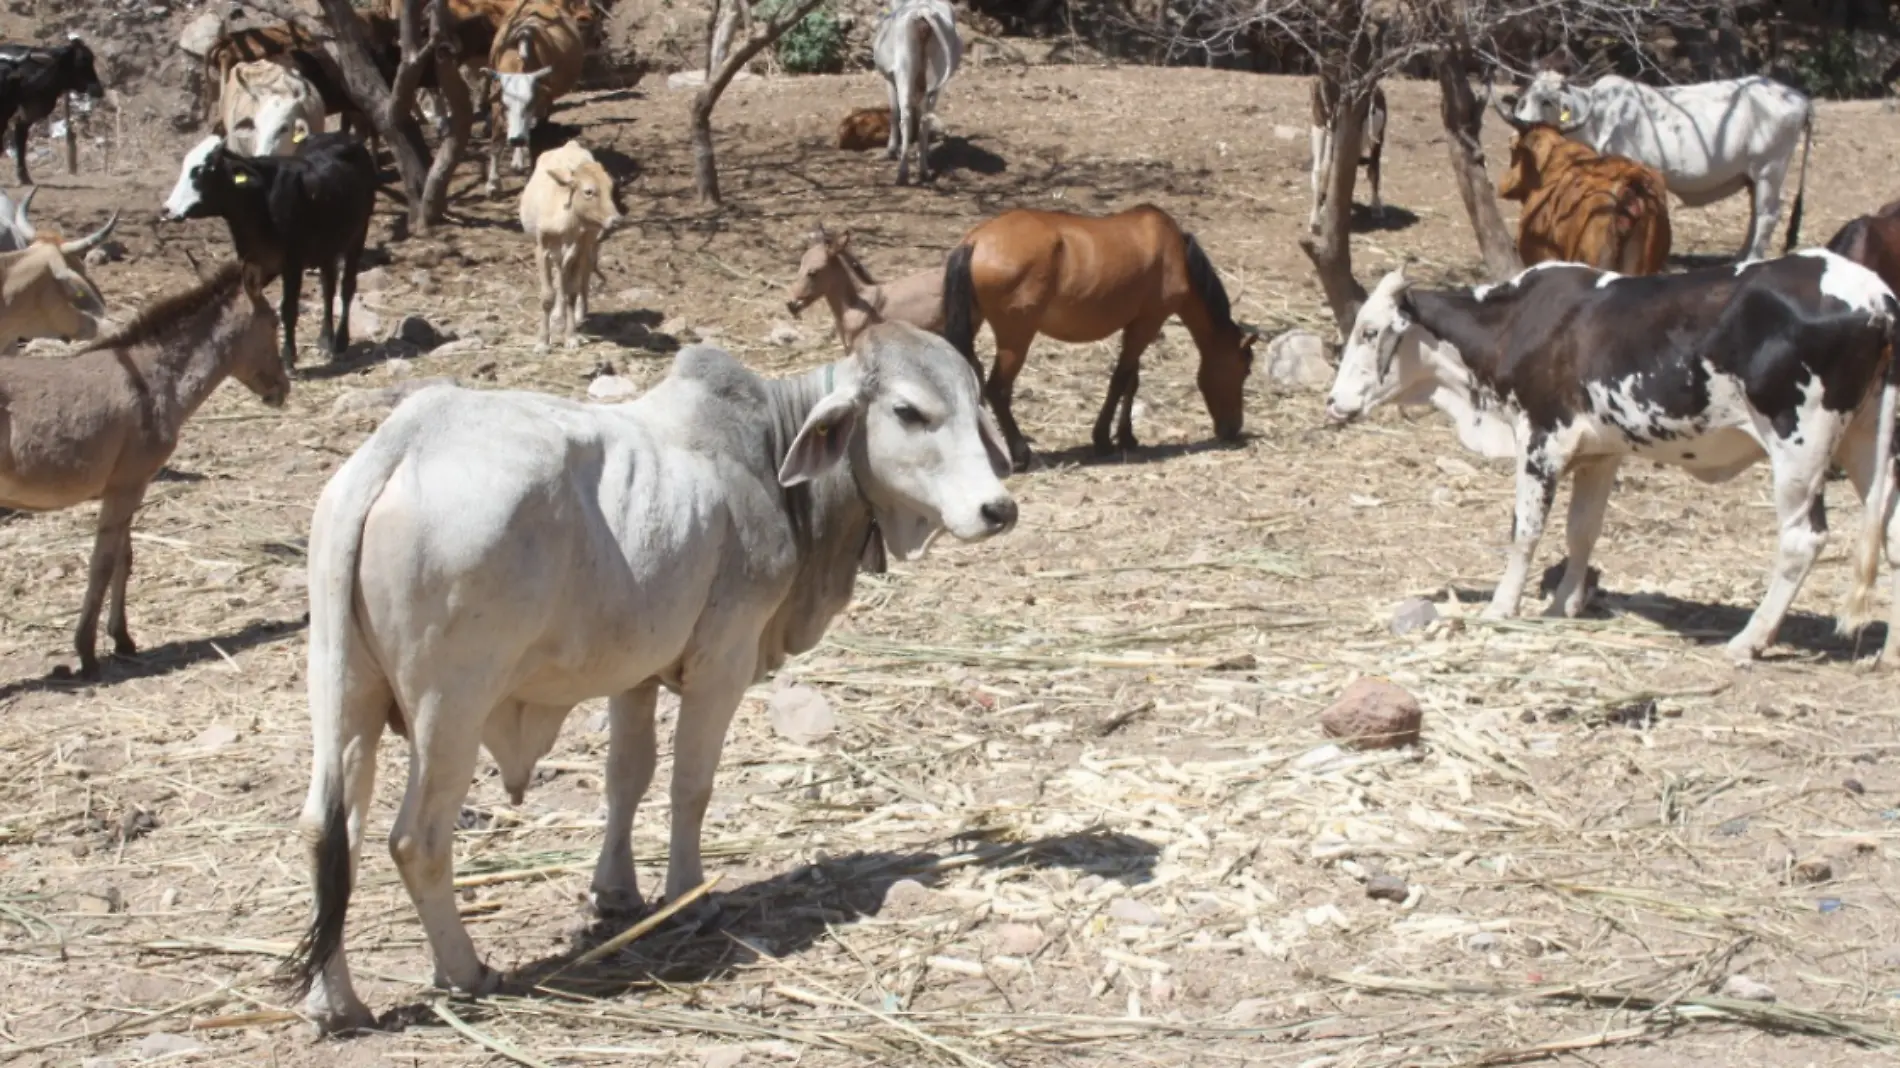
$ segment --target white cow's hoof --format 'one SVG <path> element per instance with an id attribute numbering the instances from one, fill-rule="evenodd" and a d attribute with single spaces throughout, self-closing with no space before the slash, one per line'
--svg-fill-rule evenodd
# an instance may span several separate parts
<path id="1" fill-rule="evenodd" d="M 579 349 L 582 345 L 582 341 L 579 337 L 569 336 L 565 341 L 565 348 L 569 350 L 574 350 Z"/>
<path id="2" fill-rule="evenodd" d="M 640 916 L 645 912 L 645 903 L 636 888 L 595 888 L 590 893 L 590 907 L 597 916 L 606 919 L 628 919 Z"/>
<path id="3" fill-rule="evenodd" d="M 1494 604 L 1490 604 L 1480 612 L 1480 618 L 1487 620 L 1502 620 L 1514 618 L 1516 613 L 1513 609 Z"/>
<path id="4" fill-rule="evenodd" d="M 537 341 L 534 345 L 532 351 L 538 354 L 547 354 L 550 350 L 550 345 L 547 340 L 543 339 Z"/>
<path id="5" fill-rule="evenodd" d="M 1760 656 L 1763 649 L 1749 641 L 1741 635 L 1725 644 L 1725 653 L 1732 663 L 1738 666 L 1746 666 L 1755 662 Z"/>
<path id="6" fill-rule="evenodd" d="M 318 1036 L 326 1036 L 353 1031 L 373 1029 L 376 1025 L 375 1017 L 362 1001 L 352 998 L 342 1005 L 332 1006 L 319 988 L 314 988 L 302 1007 L 304 1014 L 312 1023 Z"/>
<path id="7" fill-rule="evenodd" d="M 484 964 L 480 964 L 478 973 L 470 982 L 459 982 L 438 971 L 434 976 L 433 985 L 439 989 L 471 997 L 480 998 L 492 995 L 500 989 L 502 981 L 502 974 Z"/>

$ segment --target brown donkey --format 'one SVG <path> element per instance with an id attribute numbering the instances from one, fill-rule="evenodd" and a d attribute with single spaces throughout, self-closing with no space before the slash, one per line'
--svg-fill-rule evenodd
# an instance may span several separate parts
<path id="1" fill-rule="evenodd" d="M 924 270 L 879 286 L 849 248 L 850 232 L 829 235 L 821 225 L 814 229 L 790 292 L 787 308 L 796 317 L 819 298 L 828 302 L 844 351 L 851 352 L 858 336 L 873 323 L 885 321 L 904 322 L 941 335 L 944 327 L 941 270 Z"/>
<path id="2" fill-rule="evenodd" d="M 1180 316 L 1201 354 L 1197 382 L 1219 438 L 1237 440 L 1243 425 L 1243 385 L 1251 370 L 1256 333 L 1235 323 L 1226 289 L 1198 242 L 1161 209 L 1145 204 L 1105 217 L 1022 209 L 1007 212 L 973 228 L 947 259 L 944 276 L 945 337 L 982 373 L 974 352 L 974 334 L 983 321 L 991 325 L 997 352 L 985 392 L 1006 437 L 1015 470 L 1025 470 L 1030 453 L 1011 411 L 1013 386 L 1033 339 L 1041 333 L 1067 343 L 1095 343 L 1121 331 L 1121 351 L 1092 438 L 1098 452 L 1111 452 L 1110 422 L 1119 404 L 1120 416 L 1114 444 L 1125 450 L 1136 448 L 1131 411 L 1139 380 L 1139 359 L 1170 316 Z"/>
<path id="3" fill-rule="evenodd" d="M 262 279 L 233 261 L 191 290 L 163 299 L 143 310 L 127 328 L 66 358 L 36 360 L 0 360 L 0 507 L 49 512 L 96 499 L 101 502 L 85 597 L 75 637 L 81 677 L 97 677 L 96 625 L 108 583 L 112 592 L 108 631 L 118 655 L 136 653 L 125 619 L 125 592 L 132 560 L 130 529 L 149 483 L 175 450 L 183 424 L 228 374 L 236 377 L 272 407 L 282 406 L 291 384 L 278 352 L 278 317 L 261 293 Z"/>

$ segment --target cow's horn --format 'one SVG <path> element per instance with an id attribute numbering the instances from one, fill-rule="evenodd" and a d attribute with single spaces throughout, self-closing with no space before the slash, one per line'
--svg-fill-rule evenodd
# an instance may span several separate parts
<path id="1" fill-rule="evenodd" d="M 16 231 L 24 241 L 30 242 L 36 239 L 36 230 L 27 217 L 27 209 L 37 192 L 37 185 L 29 188 L 24 196 L 15 207 L 14 218 L 11 222 Z"/>
<path id="2" fill-rule="evenodd" d="M 95 232 L 83 238 L 61 244 L 62 253 L 69 256 L 83 255 L 104 242 L 116 225 L 120 213 L 115 209 L 105 224 Z"/>
<path id="3" fill-rule="evenodd" d="M 1506 94 L 1494 99 L 1493 106 L 1502 120 L 1514 129 L 1521 132 L 1527 129 L 1530 124 L 1516 118 L 1507 107 L 1507 101 L 1513 105 L 1517 100 L 1516 94 Z"/>

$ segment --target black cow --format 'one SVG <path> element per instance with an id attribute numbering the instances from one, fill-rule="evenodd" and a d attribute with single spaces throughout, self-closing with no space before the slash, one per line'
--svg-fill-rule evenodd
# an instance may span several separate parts
<path id="1" fill-rule="evenodd" d="M 19 184 L 32 184 L 27 165 L 26 145 L 30 127 L 50 115 L 60 100 L 69 93 L 80 92 L 95 100 L 104 97 L 104 89 L 95 70 L 93 53 L 85 43 L 74 36 L 67 44 L 52 48 L 10 44 L 0 46 L 0 134 L 8 122 L 15 122 L 11 139 L 16 158 L 16 174 Z"/>
<path id="2" fill-rule="evenodd" d="M 1466 446 L 1517 460 L 1515 520 L 1507 567 L 1486 614 L 1513 616 L 1560 479 L 1575 472 L 1568 524 L 1568 565 L 1549 610 L 1573 616 L 1584 608 L 1587 569 L 1620 461 L 1631 456 L 1680 467 L 1704 482 L 1723 482 L 1765 458 L 1771 465 L 1780 544 L 1767 590 L 1746 627 L 1727 646 L 1731 658 L 1752 659 L 1768 646 L 1827 539 L 1822 490 L 1831 461 L 1841 462 L 1867 506 L 1854 561 L 1853 589 L 1839 616 L 1845 632 L 1865 622 L 1884 533 L 1889 561 L 1900 567 L 1900 528 L 1887 534 L 1895 493 L 1894 424 L 1900 393 L 1892 358 L 1900 303 L 1875 273 L 1832 252 L 1813 249 L 1775 260 L 1668 275 L 1626 277 L 1572 264 L 1542 264 L 1500 285 L 1445 291 L 1411 290 L 1400 271 L 1390 273 L 1367 299 L 1348 338 L 1326 409 L 1334 422 L 1346 422 L 1385 402 L 1432 403 L 1451 415 Z M 1885 651 L 1900 647 L 1899 597 Z"/>
<path id="3" fill-rule="evenodd" d="M 227 220 L 239 258 L 283 279 L 281 316 L 284 327 L 283 354 L 288 365 L 296 363 L 294 335 L 303 269 L 313 266 L 320 271 L 323 301 L 323 324 L 318 343 L 334 356 L 346 350 L 349 339 L 349 308 L 355 292 L 356 276 L 370 221 L 376 188 L 376 169 L 367 147 L 344 133 L 323 133 L 308 138 L 297 156 L 252 158 L 227 151 L 220 137 L 208 137 L 187 155 L 180 176 L 160 215 L 164 220 L 221 217 Z M 342 312 L 333 332 L 332 319 L 339 261 L 342 269 Z"/>

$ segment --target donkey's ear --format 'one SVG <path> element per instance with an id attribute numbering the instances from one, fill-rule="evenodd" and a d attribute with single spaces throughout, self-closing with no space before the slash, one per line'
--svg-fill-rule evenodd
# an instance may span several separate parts
<path id="1" fill-rule="evenodd" d="M 788 487 L 798 485 L 826 472 L 844 459 L 852 436 L 858 424 L 860 415 L 855 385 L 833 390 L 820 400 L 810 413 L 787 453 L 778 474 L 781 486 Z"/>

